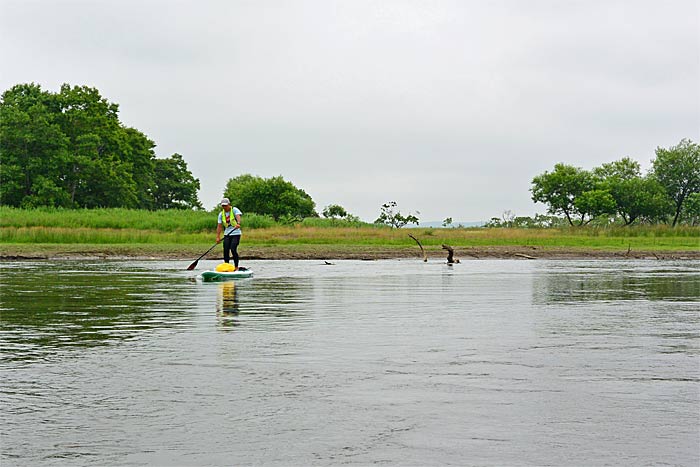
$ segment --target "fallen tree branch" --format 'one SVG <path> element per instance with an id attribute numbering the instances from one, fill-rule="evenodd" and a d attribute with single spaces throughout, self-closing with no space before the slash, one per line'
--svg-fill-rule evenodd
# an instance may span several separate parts
<path id="1" fill-rule="evenodd" d="M 443 244 L 441 249 L 444 249 L 448 251 L 447 262 L 449 264 L 458 263 L 461 261 L 458 259 L 454 259 L 454 250 L 451 246 Z"/>
<path id="2" fill-rule="evenodd" d="M 533 260 L 538 258 L 535 257 L 520 253 L 514 253 L 513 255 L 517 257 L 521 257 L 526 259 L 530 259 Z"/>
<path id="3" fill-rule="evenodd" d="M 426 262 L 428 261 L 427 256 L 423 247 L 419 240 L 411 234 L 408 234 L 408 236 L 414 240 L 418 245 L 420 248 L 423 255 L 423 261 Z"/>

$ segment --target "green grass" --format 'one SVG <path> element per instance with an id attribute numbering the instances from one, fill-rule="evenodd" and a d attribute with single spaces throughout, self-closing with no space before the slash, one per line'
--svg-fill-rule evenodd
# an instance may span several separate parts
<path id="1" fill-rule="evenodd" d="M 159 211 L 136 210 L 118 208 L 98 209 L 69 209 L 47 208 L 21 209 L 6 207 L 0 207 L 0 228 L 7 227 L 54 227 L 65 228 L 118 229 L 153 230 L 158 231 L 192 233 L 216 230 L 218 211 L 165 210 Z M 246 214 L 244 218 L 246 228 L 266 228 L 277 224 L 271 217 L 254 214 Z"/>
<path id="2" fill-rule="evenodd" d="M 659 251 L 670 250 L 700 250 L 700 227 L 639 226 L 625 227 L 584 227 L 541 229 L 471 228 L 438 229 L 434 228 L 396 229 L 364 223 L 314 218 L 292 225 L 281 225 L 269 217 L 250 214 L 243 219 L 244 244 L 248 246 L 276 246 L 325 245 L 331 247 L 416 247 L 415 243 L 407 234 L 415 235 L 428 250 L 440 250 L 442 243 L 456 247 L 527 246 L 557 248 L 621 250 L 626 249 Z M 65 245 L 168 245 L 175 248 L 206 248 L 214 243 L 216 230 L 216 212 L 170 210 L 153 212 L 140 210 L 116 209 L 84 210 L 40 209 L 26 210 L 0 207 L 0 244 Z"/>

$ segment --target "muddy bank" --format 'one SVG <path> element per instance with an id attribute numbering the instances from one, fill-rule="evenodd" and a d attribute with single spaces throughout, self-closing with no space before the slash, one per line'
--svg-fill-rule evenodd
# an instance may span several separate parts
<path id="1" fill-rule="evenodd" d="M 700 250 L 678 251 L 658 250 L 652 251 L 618 250 L 583 248 L 520 246 L 482 246 L 478 247 L 454 247 L 455 258 L 461 261 L 484 259 L 520 259 L 524 260 L 553 259 L 700 259 Z M 129 259 L 152 260 L 159 259 L 182 260 L 194 260 L 203 252 L 201 247 L 185 246 L 165 247 L 121 246 L 117 248 L 110 246 L 59 245 L 26 247 L 2 245 L 0 252 L 0 260 L 75 259 Z M 247 246 L 242 245 L 240 249 L 242 260 L 340 260 L 344 259 L 365 260 L 396 259 L 424 259 L 421 251 L 416 247 L 346 246 L 311 245 L 289 246 Z M 446 261 L 447 255 L 445 250 L 427 247 L 426 252 L 429 261 Z M 220 252 L 209 253 L 205 259 L 214 260 L 221 257 Z"/>
<path id="2" fill-rule="evenodd" d="M 700 259 L 700 251 L 631 251 L 623 250 L 619 251 L 588 249 L 547 248 L 527 247 L 472 247 L 454 248 L 455 258 L 464 261 L 472 259 L 594 259 L 624 258 L 643 259 Z M 376 247 L 350 250 L 305 249 L 301 250 L 287 249 L 265 249 L 251 248 L 244 253 L 243 257 L 249 259 L 352 259 L 368 260 L 391 259 L 423 259 L 422 254 L 418 248 L 383 248 Z M 446 260 L 447 252 L 443 250 L 427 250 L 426 254 L 429 261 Z"/>

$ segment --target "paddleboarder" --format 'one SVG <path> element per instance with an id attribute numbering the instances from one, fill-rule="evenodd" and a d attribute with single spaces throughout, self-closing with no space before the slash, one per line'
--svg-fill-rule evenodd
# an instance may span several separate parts
<path id="1" fill-rule="evenodd" d="M 224 262 L 228 264 L 232 255 L 234 263 L 235 270 L 238 270 L 239 260 L 239 255 L 237 251 L 242 233 L 240 227 L 242 213 L 238 208 L 231 205 L 229 198 L 222 198 L 221 203 L 222 210 L 218 216 L 218 220 L 216 242 L 217 244 L 221 242 L 221 236 L 223 231 L 223 236 Z"/>

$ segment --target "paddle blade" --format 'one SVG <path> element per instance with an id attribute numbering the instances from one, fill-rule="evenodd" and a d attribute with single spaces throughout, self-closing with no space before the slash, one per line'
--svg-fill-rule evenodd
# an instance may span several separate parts
<path id="1" fill-rule="evenodd" d="M 195 268 L 197 265 L 199 260 L 205 257 L 218 243 L 218 240 L 217 243 L 216 243 L 210 248 L 201 256 L 190 265 L 187 269 L 189 271 L 195 269 Z"/>

